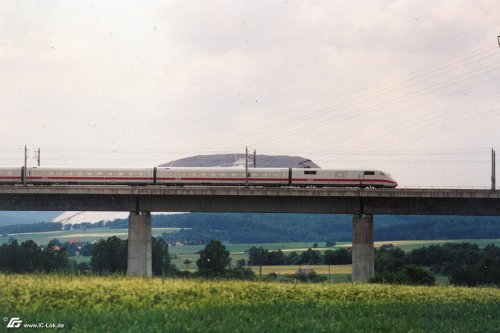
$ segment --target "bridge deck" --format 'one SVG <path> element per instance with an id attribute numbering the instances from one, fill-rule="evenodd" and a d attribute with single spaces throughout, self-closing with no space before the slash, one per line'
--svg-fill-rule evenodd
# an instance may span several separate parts
<path id="1" fill-rule="evenodd" d="M 59 210 L 120 211 L 181 211 L 214 212 L 274 212 L 307 213 L 350 214 L 399 214 L 422 215 L 500 215 L 500 191 L 468 189 L 376 189 L 338 188 L 305 188 L 285 187 L 281 188 L 263 187 L 217 187 L 195 186 L 176 187 L 164 186 L 100 186 L 26 185 L 1 185 L 0 190 L 0 210 Z"/>

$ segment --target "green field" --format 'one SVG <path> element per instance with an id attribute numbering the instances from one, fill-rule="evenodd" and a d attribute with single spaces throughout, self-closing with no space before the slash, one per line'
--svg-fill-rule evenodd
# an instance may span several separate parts
<path id="1" fill-rule="evenodd" d="M 0 318 L 4 318 L 2 329 L 6 327 L 9 318 L 19 317 L 23 324 L 34 323 L 64 324 L 64 328 L 79 332 L 324 332 L 498 332 L 500 325 L 500 288 L 417 287 L 381 285 L 325 284 L 304 284 L 264 282 L 218 281 L 167 279 L 147 279 L 123 277 L 86 277 L 43 275 L 0 275 Z"/>
<path id="2" fill-rule="evenodd" d="M 19 243 L 28 240 L 33 240 L 39 244 L 46 244 L 52 239 L 56 238 L 63 242 L 71 240 L 84 241 L 92 241 L 100 239 L 105 239 L 114 235 L 123 238 L 128 238 L 128 231 L 126 228 L 122 229 L 100 228 L 45 232 L 14 234 L 10 234 L 4 237 L 0 237 L 0 245 L 8 242 L 9 237 L 13 237 L 17 239 Z M 290 243 L 265 243 L 239 244 L 225 243 L 226 248 L 234 255 L 244 254 L 244 252 L 253 246 L 265 248 L 269 250 L 276 250 L 280 249 L 284 252 L 289 252 L 294 251 L 301 252 L 313 247 L 314 242 L 292 242 Z M 379 247 L 385 243 L 391 243 L 396 246 L 408 251 L 418 247 L 441 244 L 448 242 L 467 242 L 477 244 L 482 247 L 492 243 L 500 247 L 500 239 L 471 239 L 465 240 L 460 239 L 456 240 L 416 240 L 394 241 L 385 241 L 375 242 L 375 247 Z M 170 254 L 191 254 L 203 249 L 204 245 L 186 245 L 184 246 L 170 246 Z M 180 230 L 180 228 L 152 228 L 153 236 L 159 236 L 164 232 L 169 233 L 173 233 Z M 338 242 L 335 248 L 342 247 L 348 247 L 352 245 L 350 242 Z M 325 247 L 325 242 L 317 242 L 318 246 L 317 250 L 323 251 L 329 249 Z"/>
<path id="3" fill-rule="evenodd" d="M 248 260 L 248 255 L 244 252 L 253 246 L 258 247 L 262 247 L 269 250 L 276 250 L 280 249 L 287 254 L 292 251 L 301 252 L 313 247 L 313 242 L 298 242 L 293 243 L 274 243 L 252 244 L 241 244 L 223 243 L 231 254 L 233 264 L 240 259 Z M 500 239 L 471 239 L 467 240 L 411 240 L 374 242 L 376 248 L 389 243 L 406 251 L 408 251 L 425 246 L 436 245 L 447 243 L 459 243 L 466 242 L 476 244 L 482 248 L 489 244 L 494 244 L 500 247 Z M 172 261 L 179 269 L 192 269 L 196 267 L 195 263 L 199 256 L 197 253 L 204 248 L 204 245 L 186 245 L 182 246 L 171 246 L 168 251 L 177 258 Z M 330 248 L 320 247 L 326 244 L 323 242 L 318 242 L 319 247 L 313 250 L 324 251 L 330 249 L 336 249 L 342 247 L 349 247 L 353 245 L 349 242 L 338 242 L 336 247 Z M 186 259 L 190 259 L 193 263 L 188 266 L 183 264 Z"/>
<path id="4" fill-rule="evenodd" d="M 59 239 L 62 243 L 72 240 L 84 242 L 102 239 L 106 239 L 112 236 L 116 236 L 123 239 L 128 238 L 128 229 L 95 228 L 88 229 L 66 230 L 62 231 L 40 232 L 16 234 L 10 234 L 4 237 L 0 237 L 0 245 L 8 242 L 9 237 L 14 237 L 20 243 L 21 243 L 27 240 L 32 240 L 39 244 L 45 245 L 51 240 L 55 238 Z M 180 228 L 153 228 L 152 231 L 153 236 L 158 236 L 165 232 L 170 233 L 175 232 L 180 230 Z"/>

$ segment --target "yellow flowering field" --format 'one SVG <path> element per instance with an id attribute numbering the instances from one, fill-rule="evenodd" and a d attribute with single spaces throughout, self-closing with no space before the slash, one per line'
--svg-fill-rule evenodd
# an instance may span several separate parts
<path id="1" fill-rule="evenodd" d="M 453 319 L 453 313 L 457 314 L 456 327 L 451 324 L 447 326 L 452 331 L 462 332 L 457 327 L 470 328 L 459 324 L 461 316 L 470 316 L 475 313 L 478 326 L 487 325 L 482 329 L 500 324 L 499 319 L 488 313 L 500 313 L 500 288 L 465 288 L 448 286 L 422 287 L 367 284 L 332 283 L 310 284 L 270 282 L 260 281 L 219 281 L 148 278 L 77 276 L 43 275 L 2 275 L 0 277 L 0 314 L 4 320 L 15 316 L 40 320 L 64 321 L 75 330 L 92 328 L 92 323 L 104 323 L 104 331 L 115 331 L 136 322 L 143 323 L 152 331 L 162 331 L 167 328 L 181 328 L 185 325 L 193 325 L 193 332 L 198 327 L 203 331 L 230 331 L 241 319 L 241 310 L 245 312 L 249 324 L 242 331 L 255 331 L 263 323 L 281 326 L 276 322 L 276 315 L 288 323 L 283 327 L 284 331 L 294 331 L 293 322 L 312 320 L 309 311 L 316 308 L 314 315 L 339 313 L 337 325 L 348 325 L 351 312 L 376 312 L 390 323 L 394 311 L 400 314 L 397 320 L 403 331 L 415 322 L 413 318 L 421 311 L 423 317 L 428 317 L 427 310 L 448 322 Z M 202 319 L 220 312 L 221 326 L 212 327 Z M 374 325 L 365 318 L 357 324 L 362 328 Z M 189 324 L 183 320 L 195 316 L 202 321 Z M 329 321 L 316 323 L 324 330 Z M 387 326 L 381 326 L 381 331 Z M 251 314 L 260 314 L 256 317 Z"/>

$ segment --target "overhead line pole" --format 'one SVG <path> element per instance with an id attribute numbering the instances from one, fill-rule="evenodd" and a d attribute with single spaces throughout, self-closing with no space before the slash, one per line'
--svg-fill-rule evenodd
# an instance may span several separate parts
<path id="1" fill-rule="evenodd" d="M 247 189 L 248 185 L 248 154 L 248 146 L 246 146 L 245 157 L 245 186 Z"/>
<path id="2" fill-rule="evenodd" d="M 25 144 L 24 153 L 24 167 L 23 184 L 25 185 L 28 183 L 26 182 L 27 176 L 27 147 Z"/>
<path id="3" fill-rule="evenodd" d="M 496 190 L 496 153 L 494 149 L 492 147 L 491 154 L 492 161 L 491 180 L 491 190 Z"/>

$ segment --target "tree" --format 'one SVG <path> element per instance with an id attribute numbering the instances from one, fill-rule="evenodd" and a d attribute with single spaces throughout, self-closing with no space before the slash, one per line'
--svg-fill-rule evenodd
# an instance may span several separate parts
<path id="1" fill-rule="evenodd" d="M 53 238 L 55 239 L 50 240 L 47 246 L 47 247 L 62 246 L 62 244 L 57 238 Z"/>
<path id="2" fill-rule="evenodd" d="M 417 285 L 427 285 L 429 286 L 434 285 L 436 280 L 434 275 L 430 272 L 420 267 L 413 264 L 403 266 L 402 272 L 406 279 L 406 284 Z"/>
<path id="3" fill-rule="evenodd" d="M 0 248 L 0 270 L 7 272 L 19 273 L 19 266 L 19 259 L 18 261 L 20 251 L 19 246 L 17 240 L 12 241 L 7 244 L 3 244 Z"/>
<path id="4" fill-rule="evenodd" d="M 340 248 L 336 250 L 329 250 L 325 251 L 324 256 L 324 263 L 328 265 L 336 265 L 351 264 L 352 262 L 352 256 L 350 252 L 345 248 Z"/>
<path id="5" fill-rule="evenodd" d="M 84 243 L 80 250 L 80 255 L 83 256 L 91 256 L 92 254 L 93 244 L 92 244 L 88 242 Z"/>
<path id="6" fill-rule="evenodd" d="M 402 249 L 396 248 L 388 249 L 382 248 L 375 252 L 374 264 L 375 268 L 375 272 L 383 272 L 387 271 L 392 272 L 398 272 L 409 262 L 409 258 Z"/>
<path id="7" fill-rule="evenodd" d="M 186 264 L 186 269 L 189 269 L 189 265 L 193 263 L 192 262 L 190 259 L 186 259 L 184 262 L 185 266 Z"/>
<path id="8" fill-rule="evenodd" d="M 248 264 L 251 265 L 255 265 L 259 266 L 259 276 L 263 275 L 262 274 L 262 267 L 266 262 L 268 255 L 268 250 L 261 247 L 257 248 L 258 247 L 253 247 L 248 250 L 249 258 Z"/>
<path id="9" fill-rule="evenodd" d="M 65 250 L 63 249 L 58 250 L 51 246 L 48 246 L 42 253 L 41 259 L 42 265 L 42 269 L 46 272 L 53 272 L 60 271 L 69 267 L 69 263 L 67 255 Z"/>
<path id="10" fill-rule="evenodd" d="M 304 264 L 315 265 L 321 262 L 321 258 L 317 251 L 313 250 L 310 247 L 307 251 L 303 252 L 302 253 L 300 257 L 300 264 Z"/>
<path id="11" fill-rule="evenodd" d="M 91 261 L 91 267 L 93 271 L 99 274 L 106 274 L 117 273 L 122 274 L 127 271 L 127 240 L 122 240 L 115 236 L 113 236 L 105 240 L 100 240 L 94 244 Z"/>
<path id="12" fill-rule="evenodd" d="M 169 254 L 168 248 L 168 244 L 164 240 L 160 238 L 152 238 L 152 274 L 156 276 L 163 276 L 170 275 L 174 273 L 176 269 L 171 263 L 171 258 Z"/>
<path id="13" fill-rule="evenodd" d="M 275 251 L 269 251 L 267 254 L 267 259 L 265 260 L 265 264 L 272 265 L 284 265 L 286 262 L 286 258 L 283 252 L 279 249 Z"/>
<path id="14" fill-rule="evenodd" d="M 200 251 L 200 257 L 197 261 L 198 271 L 200 275 L 207 277 L 223 277 L 227 274 L 231 259 L 229 253 L 221 242 L 216 240 L 212 240 L 206 245 L 204 249 Z"/>
<path id="15" fill-rule="evenodd" d="M 434 275 L 430 272 L 416 265 L 411 264 L 403 267 L 398 271 L 392 271 L 388 270 L 384 271 L 380 271 L 376 273 L 374 278 L 370 279 L 371 282 L 378 283 L 404 284 L 409 285 L 426 285 L 430 286 L 435 284 L 435 279 Z"/>
<path id="16" fill-rule="evenodd" d="M 23 242 L 19 248 L 19 253 L 18 262 L 19 272 L 34 272 L 42 269 L 41 264 L 43 255 L 40 248 L 35 242 L 31 240 L 26 240 L 28 241 Z"/>
<path id="17" fill-rule="evenodd" d="M 327 241 L 326 242 L 326 247 L 334 247 L 336 246 L 336 242 L 331 240 Z"/>
<path id="18" fill-rule="evenodd" d="M 289 265 L 299 265 L 301 260 L 301 257 L 297 252 L 293 251 L 292 252 L 291 251 L 287 257 L 286 262 Z"/>
<path id="19" fill-rule="evenodd" d="M 246 265 L 246 260 L 242 258 L 242 259 L 237 260 L 236 265 L 238 267 L 245 267 Z"/>

